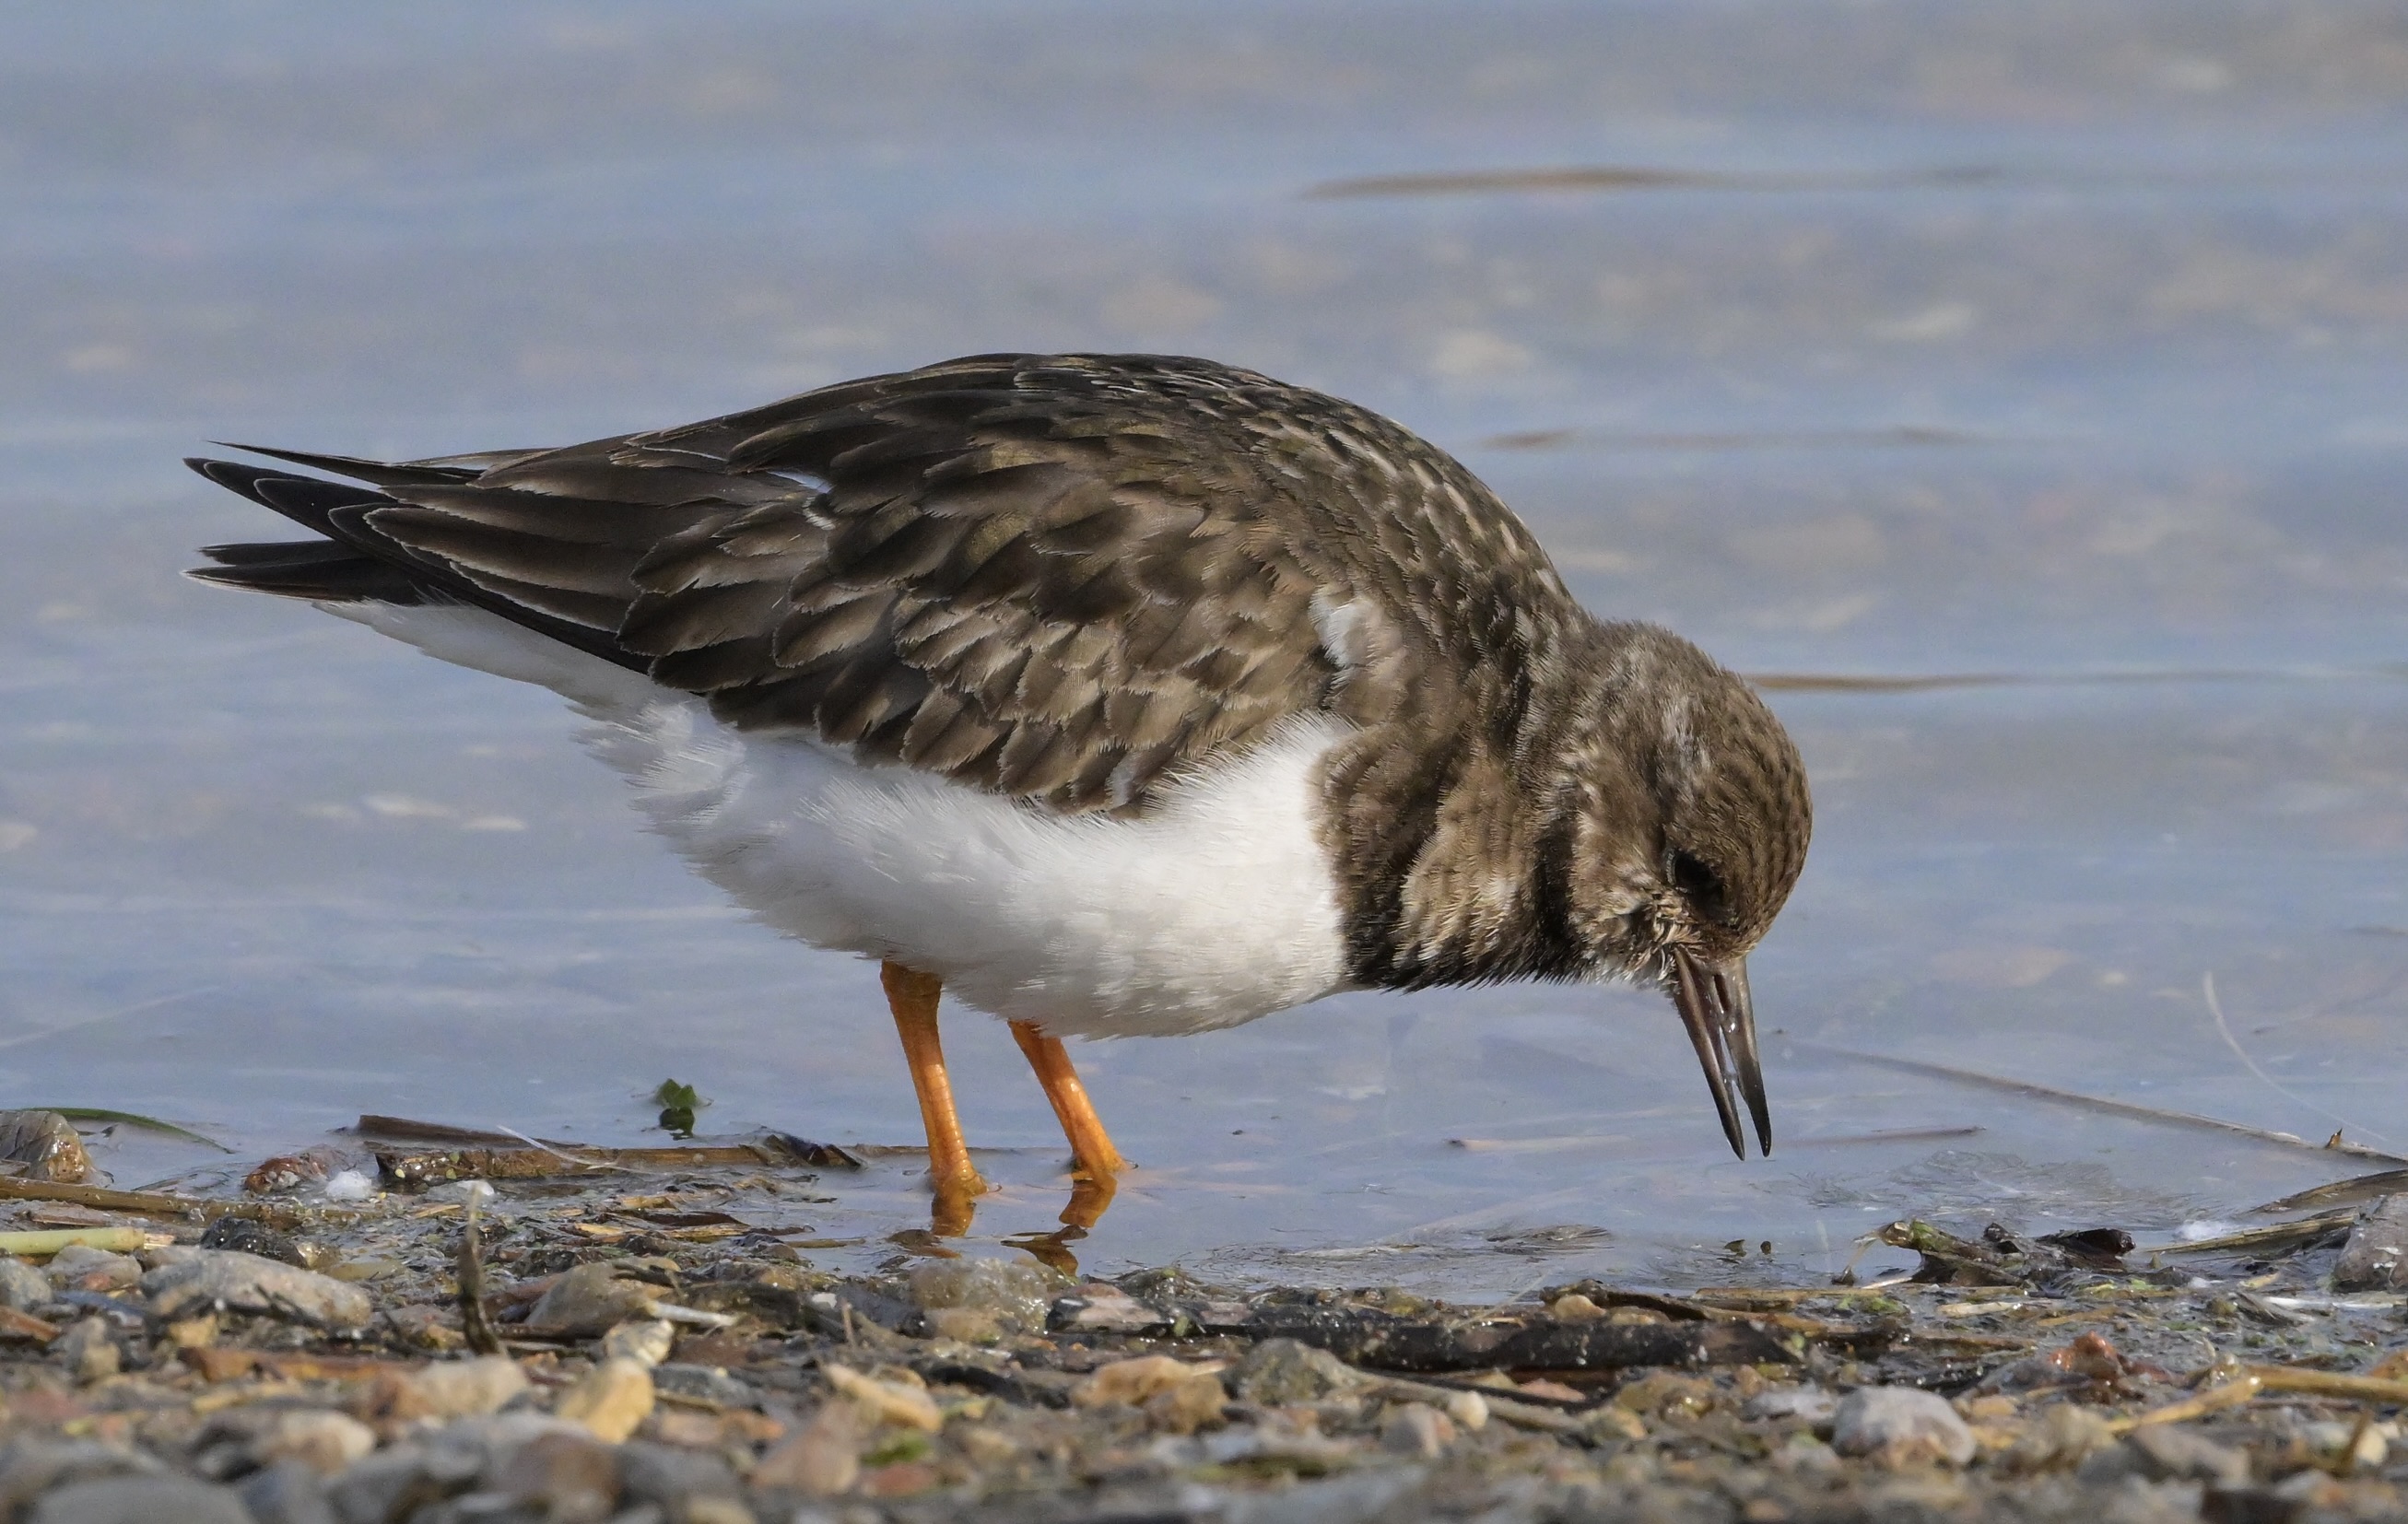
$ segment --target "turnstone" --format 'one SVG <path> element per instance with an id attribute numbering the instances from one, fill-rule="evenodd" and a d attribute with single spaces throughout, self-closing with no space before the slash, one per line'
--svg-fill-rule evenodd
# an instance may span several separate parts
<path id="1" fill-rule="evenodd" d="M 1812 819 L 1804 769 L 1783 727 L 1742 680 L 1663 628 L 1596 619 L 1577 604 L 1526 526 L 1457 461 L 1386 419 L 1328 396 L 1197 358 L 984 355 L 848 382 L 708 421 L 570 446 L 394 463 L 275 449 L 251 451 L 350 480 L 198 459 L 195 470 L 312 530 L 309 540 L 210 547 L 204 580 L 304 599 L 455 663 L 552 688 L 591 721 L 585 743 L 626 776 L 652 827 L 762 921 L 814 944 L 878 959 L 924 1119 L 939 1219 L 960 1231 L 981 1182 L 955 1117 L 937 1026 L 939 990 L 1007 1019 L 1059 1117 L 1083 1189 L 1065 1220 L 1092 1222 L 1124 1164 L 1078 1080 L 1061 1037 L 1183 1033 L 1234 1025 L 1343 990 L 1635 977 L 1668 989 L 1703 1065 L 1727 1140 L 1742 1159 L 1742 1103 L 1766 1152 L 1771 1137 L 1744 964 L 1800 873 Z"/>

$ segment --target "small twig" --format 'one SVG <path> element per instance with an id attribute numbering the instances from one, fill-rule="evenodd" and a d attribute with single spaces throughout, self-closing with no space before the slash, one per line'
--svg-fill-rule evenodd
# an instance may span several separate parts
<path id="1" fill-rule="evenodd" d="M 2342 1208 L 2284 1222 L 2209 1238 L 2159 1246 L 2149 1250 L 2153 1254 L 2220 1254 L 2245 1251 L 2276 1250 L 2304 1246 L 2319 1238 L 2343 1232 L 2357 1219 L 2354 1208 Z"/>
<path id="2" fill-rule="evenodd" d="M 242 1217 L 280 1226 L 311 1220 L 351 1222 L 362 1218 L 360 1212 L 330 1207 L 303 1208 L 279 1202 L 238 1202 L 144 1191 L 131 1191 L 58 1182 L 41 1182 L 0 1177 L 0 1200 L 59 1201 L 107 1210 L 155 1217 L 182 1218 L 195 1215 L 210 1220 L 222 1217 Z"/>
<path id="3" fill-rule="evenodd" d="M 510 1128 L 503 1127 L 498 1129 L 504 1134 L 532 1147 L 584 1168 L 632 1174 L 638 1173 L 624 1165 L 608 1161 L 580 1157 Z"/>
<path id="4" fill-rule="evenodd" d="M 490 1319 L 486 1301 L 487 1292 L 481 1249 L 477 1195 L 472 1192 L 466 1203 L 463 1232 L 456 1265 L 458 1294 L 465 1342 L 471 1352 L 482 1356 L 504 1354 L 504 1346 Z"/>
<path id="5" fill-rule="evenodd" d="M 2249 1215 L 2269 1215 L 2353 1204 L 2386 1195 L 2408 1192 L 2408 1170 L 2395 1170 L 2354 1177 L 2308 1189 L 2249 1209 Z"/>
<path id="6" fill-rule="evenodd" d="M 2143 1427 L 2192 1420 L 2251 1401 L 2265 1386 L 2262 1376 L 2254 1371 L 2195 1396 L 2126 1417 L 2109 1420 L 2109 1431 L 2122 1434 Z"/>

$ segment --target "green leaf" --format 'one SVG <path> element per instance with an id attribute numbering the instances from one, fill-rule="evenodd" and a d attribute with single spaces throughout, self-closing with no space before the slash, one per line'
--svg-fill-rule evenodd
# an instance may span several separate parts
<path id="1" fill-rule="evenodd" d="M 663 1081 L 651 1097 L 654 1104 L 666 1109 L 695 1110 L 709 1104 L 699 1094 L 695 1087 L 670 1078 Z"/>

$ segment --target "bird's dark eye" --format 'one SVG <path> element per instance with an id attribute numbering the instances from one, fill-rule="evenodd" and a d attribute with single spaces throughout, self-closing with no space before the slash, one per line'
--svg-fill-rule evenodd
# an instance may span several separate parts
<path id="1" fill-rule="evenodd" d="M 1720 876 L 1703 861 L 1686 851 L 1676 848 L 1668 853 L 1668 877 L 1701 918 L 1716 920 L 1726 919 L 1727 910 L 1726 888 Z"/>

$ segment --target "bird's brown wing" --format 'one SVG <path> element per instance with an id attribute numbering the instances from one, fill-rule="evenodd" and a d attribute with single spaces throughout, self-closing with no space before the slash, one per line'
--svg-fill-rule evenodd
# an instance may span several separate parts
<path id="1" fill-rule="evenodd" d="M 994 355 L 853 381 L 701 423 L 554 449 L 393 464 L 270 451 L 369 483 L 369 489 L 212 461 L 197 467 L 348 547 L 359 559 L 327 561 L 324 548 L 218 547 L 212 579 L 305 597 L 448 596 L 479 605 L 709 700 L 738 727 L 799 727 L 835 743 L 1064 812 L 1140 809 L 1167 775 L 1261 739 L 1284 718 L 1329 705 L 1347 654 L 1324 646 L 1329 610 L 1353 605 L 1348 630 L 1384 641 L 1401 679 L 1380 701 L 1393 708 L 1416 686 L 1447 702 L 1512 665 L 1480 656 L 1541 641 L 1545 622 L 1577 614 L 1528 533 L 1457 463 L 1392 423 L 1334 399 L 1207 362 L 1157 357 Z M 1347 678 L 1358 705 L 1370 686 Z"/>
<path id="2" fill-rule="evenodd" d="M 1259 739 L 1283 718 L 1325 704 L 1337 666 L 1315 628 L 1312 599 L 1329 578 L 1297 535 L 1295 461 L 1265 448 L 1232 381 L 1302 397 L 1266 380 L 1200 363 L 998 355 L 850 383 L 696 425 L 536 453 L 396 466 L 287 452 L 281 458 L 368 480 L 374 491 L 222 464 L 204 469 L 421 584 L 493 609 L 709 698 L 721 717 L 741 727 L 802 726 L 827 740 L 1066 812 L 1139 808 L 1165 774 Z M 225 548 L 215 578 L 274 591 L 345 594 L 320 565 L 275 567 L 249 548 Z"/>

